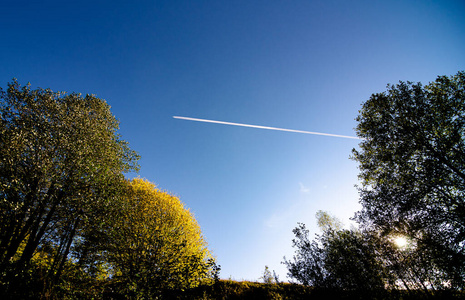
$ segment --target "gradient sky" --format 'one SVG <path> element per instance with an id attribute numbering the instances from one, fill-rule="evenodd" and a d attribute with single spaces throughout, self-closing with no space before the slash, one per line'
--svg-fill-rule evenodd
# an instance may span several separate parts
<path id="1" fill-rule="evenodd" d="M 349 219 L 359 207 L 356 188 L 358 171 L 356 162 L 350 160 L 351 150 L 359 145 L 357 140 L 195 122 L 171 118 L 181 116 L 353 136 L 356 117 L 361 104 L 373 93 L 384 91 L 387 83 L 396 83 L 400 80 L 428 83 L 440 75 L 451 75 L 465 69 L 465 1 L 434 1 L 173 1 L 10 1 L 0 0 L 0 84 L 3 88 L 14 76 L 20 83 L 59 91 L 91 93 L 106 100 L 121 123 L 120 133 L 141 156 L 141 171 L 128 177 L 140 176 L 156 183 L 162 189 L 178 195 L 195 215 L 212 250 L 222 268 L 220 276 L 224 278 L 258 280 L 267 265 L 285 281 L 287 269 L 281 264 L 283 256 L 292 257 L 292 229 L 301 221 L 313 232 L 318 232 L 314 216 L 317 210 L 329 211 L 349 226 Z"/>

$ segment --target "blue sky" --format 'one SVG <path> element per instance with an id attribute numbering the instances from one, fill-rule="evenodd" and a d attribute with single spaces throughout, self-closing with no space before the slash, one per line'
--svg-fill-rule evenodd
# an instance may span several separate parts
<path id="1" fill-rule="evenodd" d="M 172 119 L 173 115 L 354 136 L 355 118 L 362 103 L 373 93 L 384 91 L 387 84 L 401 80 L 428 83 L 440 75 L 451 75 L 465 68 L 465 1 L 118 1 L 95 1 L 0 1 L 0 83 L 3 88 L 14 76 L 23 84 L 60 91 L 91 93 L 106 100 L 121 123 L 120 133 L 142 157 L 140 176 L 158 184 L 160 188 L 175 194 L 193 211 L 222 269 L 221 278 L 258 280 L 266 265 L 284 280 L 287 272 L 282 264 L 283 256 L 292 257 L 292 229 L 300 222 L 305 222 L 312 232 L 318 232 L 314 216 L 317 210 L 329 211 L 349 225 L 349 219 L 358 208 L 357 181 L 357 164 L 349 159 L 357 140 L 202 123 Z"/>

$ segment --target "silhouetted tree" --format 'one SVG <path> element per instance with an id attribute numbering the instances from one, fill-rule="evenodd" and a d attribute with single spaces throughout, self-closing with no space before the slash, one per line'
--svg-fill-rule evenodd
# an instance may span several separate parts
<path id="1" fill-rule="evenodd" d="M 288 276 L 293 279 L 302 284 L 311 286 L 324 288 L 328 287 L 328 280 L 329 274 L 326 268 L 324 260 L 325 260 L 325 251 L 318 242 L 318 236 L 316 240 L 309 240 L 309 232 L 304 223 L 299 223 L 297 227 L 292 231 L 295 235 L 295 239 L 291 240 L 295 249 L 295 254 L 292 261 L 289 261 L 284 258 L 284 263 L 287 267 L 288 271 Z"/>
<path id="2" fill-rule="evenodd" d="M 424 287 L 430 289 L 463 289 L 465 285 L 465 107 L 465 71 L 450 77 L 442 76 L 424 87 L 420 83 L 402 82 L 396 85 L 389 85 L 386 92 L 374 94 L 363 105 L 358 118 L 357 135 L 364 139 L 360 144 L 360 150 L 353 150 L 355 160 L 359 162 L 361 184 L 360 191 L 360 201 L 363 207 L 356 219 L 367 228 L 379 232 L 385 236 L 396 234 L 402 234 L 414 242 L 415 247 L 408 256 L 411 259 L 399 258 L 411 271 L 406 272 L 416 277 L 412 282 L 419 280 Z"/>
<path id="3" fill-rule="evenodd" d="M 365 232 L 341 229 L 341 222 L 327 213 L 319 211 L 317 215 L 319 227 L 324 231 L 321 235 L 316 235 L 315 240 L 309 241 L 309 232 L 303 223 L 293 230 L 296 237 L 293 241 L 293 246 L 297 250 L 292 262 L 285 260 L 288 270 L 288 275 L 300 283 L 318 288 L 345 291 L 355 291 L 372 295 L 383 292 L 387 284 L 390 280 L 390 276 L 379 256 L 381 244 L 376 235 Z M 335 228 L 331 224 L 337 225 Z"/>

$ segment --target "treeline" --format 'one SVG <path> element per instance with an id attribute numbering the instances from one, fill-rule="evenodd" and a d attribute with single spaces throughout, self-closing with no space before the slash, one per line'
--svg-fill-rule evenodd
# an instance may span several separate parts
<path id="1" fill-rule="evenodd" d="M 22 86 L 15 80 L 0 92 L 0 296 L 4 299 L 100 299 L 298 299 L 332 297 L 344 298 L 411 299 L 422 297 L 459 297 L 464 295 L 465 275 L 465 71 L 451 77 L 441 76 L 426 86 L 409 82 L 389 85 L 386 92 L 374 94 L 363 105 L 357 118 L 357 134 L 361 138 L 360 149 L 353 151 L 353 157 L 359 164 L 361 210 L 354 216 L 359 228 L 343 229 L 339 221 L 325 212 L 318 212 L 317 219 L 322 232 L 312 240 L 305 225 L 300 223 L 294 231 L 295 256 L 290 260 L 285 259 L 290 278 L 298 284 L 274 283 L 268 269 L 263 284 L 219 280 L 219 268 L 209 251 L 195 218 L 178 198 L 160 190 L 151 182 L 138 178 L 129 181 L 123 174 L 138 170 L 138 156 L 118 134 L 118 123 L 106 102 L 92 95 L 68 94 Z"/>
<path id="2" fill-rule="evenodd" d="M 16 80 L 0 91 L 0 292 L 1 299 L 48 298 L 101 298 L 104 293 L 131 298 L 153 298 L 164 291 L 172 289 L 189 289 L 212 281 L 219 270 L 208 249 L 199 227 L 193 216 L 177 198 L 157 189 L 155 185 L 143 179 L 126 180 L 123 173 L 138 170 L 138 156 L 117 133 L 118 123 L 106 102 L 92 95 L 57 93 L 47 89 L 31 89 L 29 85 L 22 87 Z"/>
<path id="3" fill-rule="evenodd" d="M 441 76 L 434 82 L 422 87 L 421 83 L 401 82 L 396 85 L 389 85 L 386 92 L 374 94 L 363 105 L 358 118 L 357 134 L 361 139 L 360 150 L 353 150 L 353 158 L 359 163 L 361 184 L 359 188 L 362 209 L 354 216 L 360 227 L 352 230 L 343 229 L 335 218 L 320 211 L 317 218 L 323 233 L 311 240 L 304 224 L 300 224 L 294 231 L 296 237 L 293 241 L 296 253 L 293 259 L 285 261 L 291 278 L 302 284 L 324 289 L 347 291 L 357 291 L 368 298 L 382 298 L 392 295 L 392 291 L 401 291 L 405 294 L 425 297 L 438 296 L 464 296 L 465 280 L 465 71 L 450 77 Z"/>
<path id="4" fill-rule="evenodd" d="M 425 298 L 421 291 L 392 290 L 386 291 L 381 295 L 374 295 L 371 293 L 362 293 L 358 290 L 349 290 L 318 288 L 306 285 L 291 283 L 270 283 L 243 281 L 225 280 L 220 280 L 215 283 L 210 285 L 201 285 L 195 288 L 182 291 L 177 291 L 171 290 L 163 295 L 163 299 L 184 300 L 203 300 L 207 299 L 224 300 L 306 300 L 310 299 L 315 300 L 338 299 L 396 299 L 413 300 Z M 430 295 L 427 299 L 445 299 L 464 298 L 458 293 L 452 293 L 449 291 L 436 291 L 434 295 Z"/>

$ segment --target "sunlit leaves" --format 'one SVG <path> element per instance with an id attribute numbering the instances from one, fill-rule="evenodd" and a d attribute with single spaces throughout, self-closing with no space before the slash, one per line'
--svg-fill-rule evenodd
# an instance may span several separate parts
<path id="1" fill-rule="evenodd" d="M 138 292 L 146 295 L 150 295 L 164 289 L 184 289 L 196 286 L 205 280 L 211 279 L 210 273 L 213 265 L 213 261 L 199 227 L 193 215 L 178 198 L 160 190 L 153 184 L 145 180 L 137 178 L 127 183 L 129 187 L 119 216 L 115 221 L 112 236 L 109 260 L 114 267 L 115 279 L 128 288 L 130 282 L 137 287 Z"/>
<path id="2" fill-rule="evenodd" d="M 16 292 L 37 285 L 31 294 L 36 297 L 54 292 L 77 298 L 91 298 L 105 286 L 129 297 L 155 298 L 163 289 L 187 289 L 212 280 L 219 268 L 215 265 L 195 218 L 178 198 L 157 189 L 155 185 L 143 179 L 126 180 L 123 172 L 137 170 L 137 155 L 118 134 L 118 121 L 111 113 L 107 103 L 93 95 L 69 94 L 40 89 L 33 90 L 29 85 L 22 87 L 15 81 L 0 91 L 0 295 L 30 297 Z M 95 285 L 95 292 L 87 293 L 94 288 L 84 288 L 89 284 Z"/>
<path id="3" fill-rule="evenodd" d="M 88 228 L 100 223 L 110 204 L 115 198 L 124 178 L 123 173 L 137 168 L 137 156 L 117 134 L 118 120 L 111 114 L 109 104 L 93 95 L 57 93 L 47 89 L 31 89 L 30 85 L 21 87 L 17 81 L 12 81 L 6 90 L 0 90 L 0 193 L 0 269 L 13 262 L 20 268 L 29 263 L 40 246 L 48 245 L 57 252 L 53 257 L 54 263 L 50 265 L 52 269 L 48 273 L 51 281 L 56 282 L 79 237 L 84 235 L 89 236 Z"/>
<path id="4" fill-rule="evenodd" d="M 317 220 L 317 224 L 320 229 L 324 232 L 331 230 L 335 230 L 336 231 L 341 230 L 343 226 L 341 221 L 335 217 L 330 215 L 328 212 L 319 210 L 317 212 L 315 216 Z"/>

